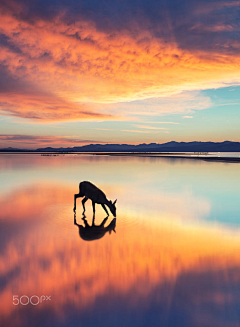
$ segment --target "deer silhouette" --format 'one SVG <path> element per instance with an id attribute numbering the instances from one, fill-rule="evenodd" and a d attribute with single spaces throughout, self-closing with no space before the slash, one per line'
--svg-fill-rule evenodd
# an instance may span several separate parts
<path id="1" fill-rule="evenodd" d="M 93 216 L 92 225 L 92 226 L 89 225 L 85 215 L 82 219 L 84 223 L 84 227 L 76 222 L 76 213 L 74 213 L 74 223 L 79 229 L 79 235 L 83 240 L 88 241 L 96 240 L 102 238 L 108 231 L 110 235 L 113 230 L 116 233 L 115 229 L 116 225 L 116 218 L 113 218 L 113 219 L 107 227 L 104 227 L 105 224 L 108 218 L 108 217 L 105 218 L 100 225 L 96 226 L 95 223 L 95 216 Z"/>
<path id="2" fill-rule="evenodd" d="M 103 191 L 102 191 L 89 181 L 84 181 L 79 184 L 79 193 L 74 195 L 74 206 L 73 210 L 75 213 L 76 209 L 76 199 L 80 197 L 84 197 L 82 201 L 83 211 L 83 216 L 85 213 L 85 203 L 88 199 L 92 200 L 93 213 L 95 216 L 95 203 L 100 204 L 107 214 L 108 218 L 109 214 L 106 207 L 107 205 L 114 217 L 116 217 L 116 207 L 115 205 L 117 200 L 116 199 L 113 203 L 112 201 L 107 199 L 106 196 Z"/>

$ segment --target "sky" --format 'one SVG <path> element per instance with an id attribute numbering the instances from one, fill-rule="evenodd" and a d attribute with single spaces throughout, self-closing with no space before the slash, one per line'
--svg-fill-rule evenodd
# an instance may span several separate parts
<path id="1" fill-rule="evenodd" d="M 130 144 L 177 141 L 240 141 L 240 1 L 180 0 L 50 0 L 0 0 L 0 147 L 34 148 L 49 146 L 59 147 L 76 146 L 92 143 L 126 143 Z"/>

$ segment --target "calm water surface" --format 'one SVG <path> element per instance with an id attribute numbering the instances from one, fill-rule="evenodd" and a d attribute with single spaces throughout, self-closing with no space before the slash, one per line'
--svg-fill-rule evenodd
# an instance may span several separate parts
<path id="1" fill-rule="evenodd" d="M 205 162 L 182 159 L 95 156 L 85 155 L 70 155 L 44 158 L 39 155 L 1 154 L 0 162 L 0 325 L 9 327 L 86 326 L 140 326 L 234 327 L 240 325 L 240 167 L 238 163 Z M 74 225 L 73 195 L 78 192 L 78 183 L 87 179 L 102 189 L 110 200 L 117 200 L 117 213 L 116 226 L 111 215 L 105 223 L 105 229 L 97 229 L 98 240 L 87 241 L 80 238 L 78 226 Z M 81 199 L 77 199 L 76 222 L 83 227 Z M 95 224 L 100 225 L 106 215 L 101 207 L 97 204 Z M 92 208 L 89 200 L 86 204 L 86 221 L 92 225 Z M 45 296 L 45 300 L 36 305 L 25 303 L 34 295 L 32 302 L 37 303 L 38 297 Z M 90 239 L 96 237 L 96 227 L 87 232 Z M 13 295 L 21 299 L 23 304 L 13 305 Z M 51 296 L 51 300 L 46 300 L 46 296 Z"/>

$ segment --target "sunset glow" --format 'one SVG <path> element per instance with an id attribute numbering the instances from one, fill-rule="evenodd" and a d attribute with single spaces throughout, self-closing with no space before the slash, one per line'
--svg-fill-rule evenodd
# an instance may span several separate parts
<path id="1" fill-rule="evenodd" d="M 74 143 L 128 143 L 180 141 L 205 140 L 219 141 L 228 140 L 240 141 L 235 124 L 239 123 L 239 86 L 240 81 L 239 54 L 240 45 L 238 36 L 239 28 L 234 13 L 239 7 L 239 1 L 195 2 L 184 1 L 180 3 L 176 1 L 175 5 L 161 4 L 156 8 L 155 2 L 143 1 L 137 5 L 124 1 L 124 5 L 117 1 L 102 4 L 89 1 L 30 2 L 24 1 L 0 1 L 0 96 L 1 124 L 0 147 L 10 146 L 35 148 L 39 146 L 54 145 L 72 146 L 73 129 L 79 131 L 78 136 L 74 138 Z M 160 130 L 156 123 L 170 120 L 180 125 L 168 127 L 167 133 Z M 139 126 L 150 120 L 154 125 L 147 131 Z M 183 121 L 183 117 L 193 117 L 192 121 L 187 124 Z M 21 144 L 15 138 L 22 135 Z M 212 116 L 218 118 L 209 124 Z M 31 139 L 39 140 L 32 144 Z"/>

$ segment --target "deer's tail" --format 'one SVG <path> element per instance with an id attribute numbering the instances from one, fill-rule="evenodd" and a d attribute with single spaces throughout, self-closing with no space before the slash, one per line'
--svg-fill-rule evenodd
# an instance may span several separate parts
<path id="1" fill-rule="evenodd" d="M 82 197 L 84 196 L 84 192 L 83 187 L 84 189 L 83 185 L 80 185 L 83 183 L 80 183 L 79 186 L 79 196 Z"/>

